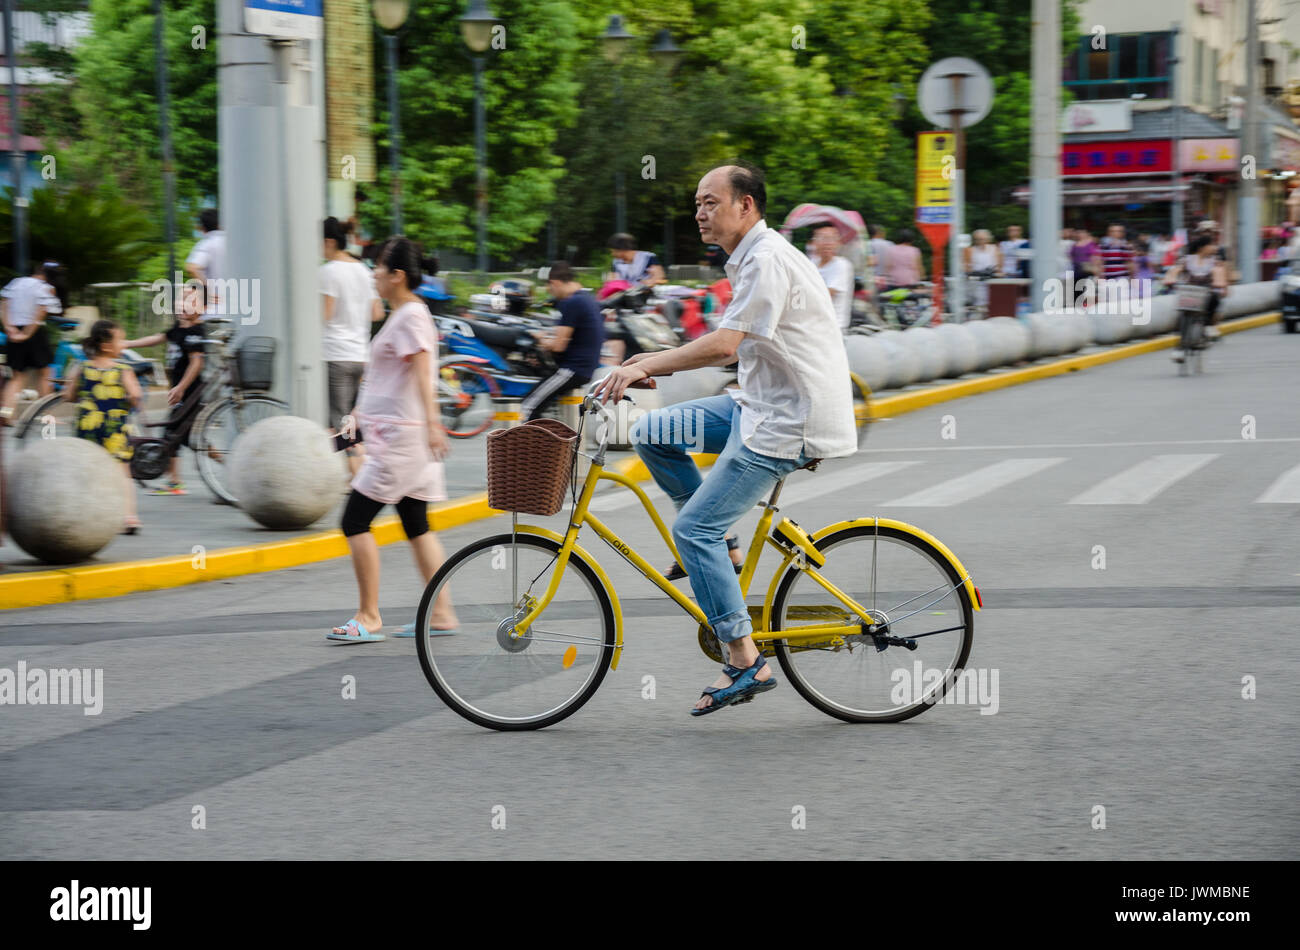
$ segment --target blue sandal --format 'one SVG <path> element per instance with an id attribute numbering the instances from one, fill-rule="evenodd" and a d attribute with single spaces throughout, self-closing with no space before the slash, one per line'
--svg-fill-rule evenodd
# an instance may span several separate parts
<path id="1" fill-rule="evenodd" d="M 336 633 L 332 630 L 325 635 L 327 639 L 345 642 L 378 642 L 388 638 L 383 634 L 370 632 L 354 619 L 350 619 L 343 625 L 335 629 L 346 631 L 342 633 Z"/>
<path id="2" fill-rule="evenodd" d="M 723 671 L 732 681 L 731 685 L 721 688 L 708 687 L 703 690 L 701 698 L 708 696 L 713 700 L 711 705 L 702 709 L 692 708 L 691 715 L 696 716 L 707 714 L 730 705 L 740 704 L 751 701 L 759 693 L 775 688 L 778 684 L 774 676 L 764 681 L 756 681 L 755 676 L 766 664 L 766 659 L 760 655 L 757 661 L 748 668 L 742 669 L 727 664 L 722 667 Z"/>
<path id="3" fill-rule="evenodd" d="M 398 638 L 414 638 L 416 626 L 414 622 L 402 626 L 393 635 Z M 455 635 L 459 628 L 442 628 L 430 627 L 427 632 L 430 637 Z"/>

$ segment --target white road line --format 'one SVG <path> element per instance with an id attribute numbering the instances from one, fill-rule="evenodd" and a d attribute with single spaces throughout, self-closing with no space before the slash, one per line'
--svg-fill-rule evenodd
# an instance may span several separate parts
<path id="1" fill-rule="evenodd" d="M 995 463 L 884 504 L 881 508 L 912 506 L 934 507 L 960 504 L 1061 463 L 1065 458 L 1028 458 L 1024 459 L 1010 459 Z"/>
<path id="2" fill-rule="evenodd" d="M 1068 504 L 1103 505 L 1128 504 L 1145 504 L 1172 485 L 1193 473 L 1219 456 L 1215 454 L 1194 454 L 1190 455 L 1156 455 L 1100 482 L 1071 500 Z"/>
<path id="3" fill-rule="evenodd" d="M 1260 496 L 1256 499 L 1256 503 L 1288 503 L 1295 504 L 1300 503 L 1300 465 L 1285 472 Z"/>
<path id="4" fill-rule="evenodd" d="M 863 483 L 889 475 L 919 463 L 914 461 L 878 462 L 855 465 L 845 469 L 822 473 L 807 473 L 799 476 L 799 481 L 792 485 L 788 483 L 778 500 L 778 506 L 784 509 L 790 504 L 815 499 L 834 492 L 853 488 Z"/>

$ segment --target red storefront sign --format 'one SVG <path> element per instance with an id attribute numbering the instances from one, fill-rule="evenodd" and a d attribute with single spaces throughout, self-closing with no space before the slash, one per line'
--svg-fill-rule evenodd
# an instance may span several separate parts
<path id="1" fill-rule="evenodd" d="M 1139 140 L 1131 141 L 1084 143 L 1067 143 L 1062 146 L 1061 173 L 1066 176 L 1077 175 L 1129 175 L 1168 172 L 1172 171 L 1171 140 Z"/>

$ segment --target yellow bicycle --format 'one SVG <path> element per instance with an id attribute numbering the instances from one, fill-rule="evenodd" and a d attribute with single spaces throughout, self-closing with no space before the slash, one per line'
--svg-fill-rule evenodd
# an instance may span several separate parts
<path id="1" fill-rule="evenodd" d="M 911 525 L 885 518 L 865 517 L 832 523 L 810 535 L 787 517 L 776 521 L 784 478 L 765 501 L 738 580 L 747 597 L 765 546 L 773 546 L 781 559 L 760 605 L 750 605 L 756 645 L 767 655 L 776 657 L 794 689 L 817 708 L 847 722 L 896 722 L 915 716 L 943 697 L 960 675 L 973 643 L 974 612 L 982 607 L 979 592 L 957 557 L 937 538 Z M 562 721 L 591 699 L 609 669 L 617 669 L 624 647 L 623 607 L 609 575 L 577 539 L 586 525 L 697 623 L 700 647 L 715 662 L 724 663 L 723 651 L 697 604 L 588 509 L 598 482 L 610 481 L 634 491 L 675 560 L 678 556 L 671 534 L 643 489 L 626 475 L 604 469 L 609 429 L 607 425 L 580 488 L 571 486 L 572 505 L 565 534 L 515 520 L 511 531 L 474 541 L 451 556 L 429 582 L 418 608 L 415 630 L 428 630 L 433 600 L 446 591 L 461 622 L 457 637 L 416 637 L 421 667 L 436 694 L 460 715 L 482 726 L 500 730 L 539 729 Z M 607 408 L 588 395 L 581 410 L 611 418 Z"/>

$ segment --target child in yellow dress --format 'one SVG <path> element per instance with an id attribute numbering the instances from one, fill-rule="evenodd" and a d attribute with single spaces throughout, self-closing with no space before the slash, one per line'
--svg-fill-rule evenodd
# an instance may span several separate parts
<path id="1" fill-rule="evenodd" d="M 126 337 L 122 328 L 112 320 L 99 320 L 92 326 L 89 337 L 83 343 L 86 361 L 73 369 L 65 385 L 66 399 L 78 403 L 77 436 L 98 443 L 122 463 L 122 472 L 127 484 L 127 513 L 124 533 L 135 534 L 140 529 L 129 465 L 132 454 L 127 423 L 130 410 L 141 405 L 141 388 L 133 370 L 118 361 Z"/>

